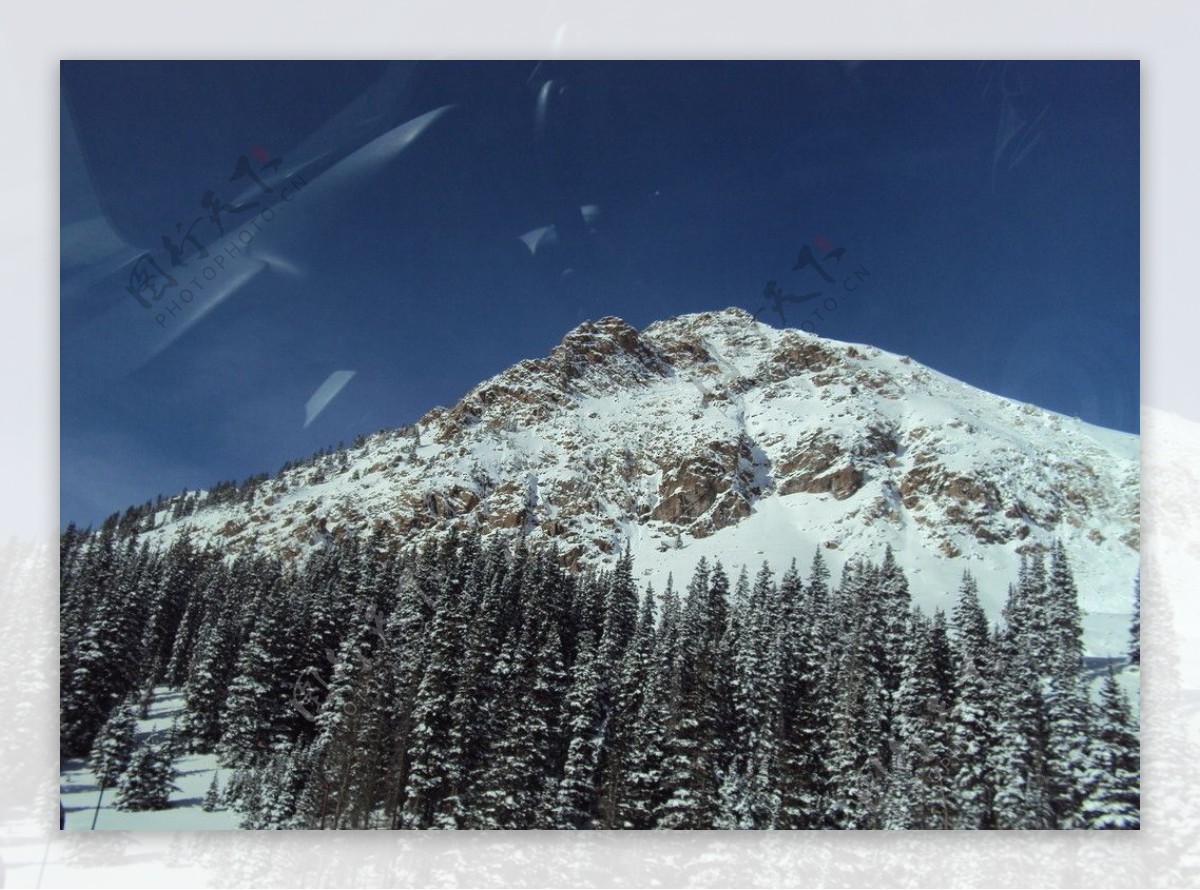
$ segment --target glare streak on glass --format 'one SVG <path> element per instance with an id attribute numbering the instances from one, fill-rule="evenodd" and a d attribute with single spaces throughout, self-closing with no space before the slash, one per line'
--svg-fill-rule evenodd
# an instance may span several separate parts
<path id="1" fill-rule="evenodd" d="M 305 418 L 304 427 L 308 427 L 356 374 L 354 370 L 339 370 L 330 374 L 309 399 L 305 406 Z"/>

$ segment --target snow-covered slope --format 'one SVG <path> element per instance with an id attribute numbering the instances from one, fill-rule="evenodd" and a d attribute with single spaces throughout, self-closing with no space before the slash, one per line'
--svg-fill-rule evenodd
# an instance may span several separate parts
<path id="1" fill-rule="evenodd" d="M 611 316 L 576 327 L 546 358 L 519 363 L 471 390 L 452 408 L 434 408 L 413 427 L 369 436 L 351 449 L 293 468 L 248 491 L 240 501 L 205 507 L 171 522 L 169 508 L 157 514 L 150 538 L 161 544 L 185 525 L 229 550 L 263 548 L 297 559 L 329 539 L 386 526 L 407 542 L 442 533 L 452 525 L 480 528 L 486 535 L 526 533 L 531 542 L 554 538 L 572 564 L 609 560 L 628 539 L 640 570 L 660 590 L 669 571 L 685 582 L 699 556 L 717 557 L 733 570 L 767 560 L 779 571 L 795 556 L 805 568 L 819 546 L 836 574 L 848 556 L 879 558 L 890 543 L 926 605 L 950 605 L 963 568 L 976 573 L 986 604 L 996 615 L 1021 553 L 1060 536 L 1073 560 L 1084 606 L 1088 651 L 1100 655 L 1123 650 L 1139 545 L 1139 439 L 980 391 L 901 356 L 759 323 L 743 310 L 730 309 L 661 321 L 640 332 Z"/>
<path id="2" fill-rule="evenodd" d="M 115 808 L 116 789 L 106 789 L 102 798 L 96 777 L 86 763 L 80 760 L 68 760 L 61 766 L 60 794 L 65 816 L 65 830 L 91 830 L 94 821 L 96 830 L 218 830 L 239 828 L 240 815 L 222 806 L 212 812 L 204 812 L 201 804 L 215 772 L 221 788 L 230 779 L 230 770 L 219 769 L 216 754 L 183 754 L 174 759 L 176 789 L 170 794 L 170 806 L 167 810 L 123 811 Z M 183 694 L 163 687 L 157 687 L 146 718 L 138 721 L 137 740 L 140 745 L 150 737 L 165 735 L 181 709 Z"/>

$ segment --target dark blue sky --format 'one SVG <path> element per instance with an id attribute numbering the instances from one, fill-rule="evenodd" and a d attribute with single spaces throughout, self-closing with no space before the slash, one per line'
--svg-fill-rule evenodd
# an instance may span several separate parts
<path id="1" fill-rule="evenodd" d="M 579 321 L 615 313 L 638 327 L 671 315 L 736 305 L 757 311 L 768 279 L 792 295 L 823 292 L 805 307 L 784 304 L 788 324 L 898 352 L 985 389 L 1114 428 L 1137 431 L 1139 392 L 1139 71 L 1137 62 L 628 63 L 535 61 L 459 63 L 62 63 L 61 517 L 90 524 L 131 503 L 265 470 L 355 435 L 407 423 L 521 358 L 542 356 Z M 129 290 L 134 262 L 147 253 L 176 284 L 146 310 Z M 305 404 L 330 373 L 352 369 L 356 376 L 306 428 Z M 193 277 L 209 287 L 160 325 L 154 321 Z M 792 271 L 805 244 L 824 260 L 832 285 L 811 268 Z M 245 211 L 218 211 L 224 236 L 201 204 L 208 191 Z M 243 155 L 271 193 L 230 176 Z M 254 241 L 238 256 L 224 250 L 245 229 Z M 870 273 L 848 293 L 841 282 L 855 267 Z M 304 185 L 284 199 L 282 175 L 295 173 Z M 532 253 L 520 236 L 550 225 Z M 818 321 L 810 312 L 828 296 L 838 305 Z M 163 235 L 183 249 L 174 268 Z M 445 109 L 398 133 L 393 129 L 436 109 Z M 781 325 L 770 307 L 759 317 Z"/>

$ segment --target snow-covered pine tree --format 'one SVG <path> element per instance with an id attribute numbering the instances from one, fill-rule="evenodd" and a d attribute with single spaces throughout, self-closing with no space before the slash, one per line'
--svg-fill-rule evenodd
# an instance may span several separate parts
<path id="1" fill-rule="evenodd" d="M 241 651 L 229 686 L 221 719 L 222 731 L 220 749 L 229 765 L 252 765 L 263 761 L 276 746 L 286 740 L 286 730 L 294 713 L 291 703 L 295 678 L 288 670 L 294 650 L 290 645 L 289 622 L 291 604 L 282 579 L 276 577 L 265 600 L 258 604 L 258 616 L 249 640 Z"/>
<path id="2" fill-rule="evenodd" d="M 989 709 L 990 700 L 984 679 L 976 667 L 976 657 L 971 646 L 961 646 L 962 658 L 956 670 L 954 703 L 950 715 L 949 785 L 951 805 L 950 827 L 961 829 L 986 829 L 992 827 L 992 785 L 988 767 L 987 756 L 992 746 L 990 727 L 993 721 Z"/>
<path id="3" fill-rule="evenodd" d="M 274 829 L 304 829 L 318 827 L 317 821 L 307 821 L 299 811 L 299 805 L 304 799 L 304 792 L 313 775 L 311 768 L 315 745 L 304 749 L 281 750 L 274 753 L 248 776 L 240 810 L 243 816 L 240 828 L 253 830 Z"/>
<path id="4" fill-rule="evenodd" d="M 649 658 L 645 691 L 634 726 L 635 741 L 631 746 L 632 753 L 627 776 L 627 792 L 620 809 L 622 824 L 637 830 L 656 828 L 657 815 L 667 798 L 664 783 L 664 769 L 668 729 L 672 716 L 671 693 L 678 648 L 681 611 L 672 576 L 668 575 L 661 602 L 661 617 L 654 632 Z M 644 611 L 653 607 L 647 601 Z"/>
<path id="5" fill-rule="evenodd" d="M 728 599 L 728 616 L 725 631 L 718 643 L 721 658 L 730 668 L 727 684 L 729 707 L 720 710 L 723 721 L 716 726 L 717 738 L 726 740 L 727 748 L 723 751 L 717 765 L 719 784 L 716 820 L 713 827 L 718 829 L 737 828 L 741 816 L 748 804 L 745 777 L 749 755 L 751 729 L 750 721 L 743 718 L 756 711 L 748 679 L 754 672 L 754 662 L 765 656 L 751 650 L 749 642 L 752 633 L 751 584 L 748 569 L 742 566 Z"/>
<path id="6" fill-rule="evenodd" d="M 201 807 L 204 812 L 213 812 L 222 808 L 222 794 L 219 784 L 218 771 L 214 770 L 213 776 L 209 786 L 203 798 Z"/>
<path id="7" fill-rule="evenodd" d="M 930 643 L 938 688 L 944 701 L 952 704 L 954 697 L 954 661 L 948 620 L 944 611 L 939 607 L 934 610 L 930 627 Z"/>
<path id="8" fill-rule="evenodd" d="M 1093 731 L 1088 750 L 1087 771 L 1083 784 L 1083 801 L 1081 807 L 1082 826 L 1093 829 L 1140 829 L 1140 746 L 1127 703 L 1114 674 L 1110 670 L 1101 689 Z"/>
<path id="9" fill-rule="evenodd" d="M 768 721 L 777 678 L 771 668 L 770 661 L 775 655 L 771 631 L 778 612 L 774 610 L 776 593 L 770 568 L 764 562 L 752 587 L 745 569 L 740 573 L 730 605 L 728 630 L 721 640 L 725 657 L 731 665 L 732 702 L 729 731 L 731 746 L 730 756 L 732 768 L 736 770 L 745 766 Z"/>
<path id="10" fill-rule="evenodd" d="M 987 756 L 991 746 L 990 726 L 993 722 L 989 707 L 992 697 L 988 692 L 990 678 L 985 672 L 992 661 L 991 638 L 986 617 L 979 599 L 977 581 L 967 570 L 963 575 L 958 599 L 951 613 L 949 636 L 953 667 L 953 706 L 951 712 L 950 785 L 953 828 L 978 829 L 991 827 L 991 801 L 992 787 L 988 771 Z"/>
<path id="11" fill-rule="evenodd" d="M 237 557 L 228 565 L 196 556 L 201 572 L 188 594 L 148 600 L 180 573 L 133 539 L 129 522 L 104 547 L 104 531 L 63 540 L 63 642 L 64 739 L 89 715 L 84 689 L 115 699 L 152 682 L 168 645 L 156 618 L 145 666 L 136 652 L 143 618 L 179 607 L 165 668 L 170 681 L 186 668 L 186 706 L 181 731 L 209 748 L 221 738 L 232 762 L 260 763 L 253 782 L 233 774 L 222 797 L 241 798 L 251 820 L 263 827 L 399 827 L 422 795 L 429 802 L 428 827 L 548 827 L 554 819 L 598 827 L 931 827 L 947 820 L 935 790 L 948 785 L 952 825 L 1024 828 L 1092 823 L 1126 806 L 1112 821 L 1127 822 L 1137 777 L 1127 766 L 1117 791 L 1105 786 L 1099 762 L 1111 752 L 1097 743 L 1105 705 L 1091 717 L 1079 677 L 1079 611 L 1063 547 L 1026 559 L 998 637 L 990 639 L 972 579 L 966 578 L 950 623 L 940 611 L 924 622 L 921 680 L 940 704 L 949 744 L 939 758 L 930 714 L 911 715 L 914 668 L 896 655 L 896 607 L 908 594 L 893 554 L 880 567 L 853 558 L 832 596 L 819 550 L 804 589 L 793 567 L 775 586 L 769 565 L 731 590 L 722 568 L 700 566 L 684 608 L 670 589 L 664 594 L 658 628 L 649 592 L 638 609 L 628 552 L 614 570 L 564 571 L 558 554 L 494 542 L 484 554 L 473 535 L 395 556 L 379 533 L 364 549 L 354 539 L 332 543 L 295 571 L 266 556 Z M 290 707 L 291 682 L 309 664 L 362 710 L 355 732 L 327 738 Z M 336 683 L 325 653 L 364 629 L 363 607 L 373 604 L 391 615 L 360 667 Z M 440 673 L 445 696 L 432 712 L 430 679 Z M 438 620 L 456 628 L 449 645 Z M 110 582 L 97 585 L 107 558 Z"/>
<path id="12" fill-rule="evenodd" d="M 174 783 L 176 771 L 170 758 L 160 745 L 152 740 L 148 740 L 135 750 L 125 771 L 120 778 L 115 805 L 117 809 L 134 811 L 166 809 L 168 805 L 171 792 L 178 790 Z"/>
<path id="13" fill-rule="evenodd" d="M 221 795 L 222 805 L 229 808 L 236 808 L 240 802 L 243 795 L 248 785 L 249 776 L 246 770 L 242 768 L 235 768 L 230 771 L 229 776 Z"/>
<path id="14" fill-rule="evenodd" d="M 847 562 L 832 607 L 840 613 L 834 650 L 833 684 L 835 692 L 828 743 L 829 791 L 824 802 L 826 824 L 842 829 L 878 827 L 888 763 L 886 710 L 888 706 L 881 668 L 882 642 L 881 608 L 877 597 L 878 569 L 862 561 Z"/>
<path id="15" fill-rule="evenodd" d="M 778 711 L 779 727 L 779 752 L 778 759 L 780 808 L 776 827 L 786 829 L 810 829 L 820 826 L 821 799 L 827 782 L 825 745 L 832 704 L 826 669 L 827 652 L 821 649 L 824 625 L 830 620 L 824 613 L 827 603 L 813 595 L 814 586 L 803 587 L 794 560 L 779 582 L 780 615 L 778 620 L 776 669 L 779 673 Z"/>
<path id="16" fill-rule="evenodd" d="M 702 556 L 689 584 L 687 600 L 682 611 L 678 659 L 675 669 L 671 696 L 673 705 L 665 748 L 663 779 L 665 797 L 656 814 L 658 827 L 666 829 L 712 829 L 719 815 L 720 772 L 717 761 L 719 741 L 717 735 L 721 721 L 717 693 L 721 685 L 720 642 L 726 623 L 728 580 L 718 563 L 711 572 Z"/>
<path id="17" fill-rule="evenodd" d="M 990 636 L 988 623 L 979 598 L 977 581 L 969 571 L 964 571 L 957 601 L 951 613 L 950 635 L 954 667 L 957 674 L 964 662 L 970 658 L 977 672 L 990 661 Z"/>
<path id="18" fill-rule="evenodd" d="M 951 790 L 948 706 L 939 689 L 931 622 L 921 611 L 914 609 L 910 615 L 906 646 L 901 662 L 900 681 L 895 700 L 888 778 L 902 781 L 902 785 L 890 789 L 884 821 L 886 827 L 898 829 L 938 829 L 950 827 Z"/>
<path id="19" fill-rule="evenodd" d="M 1063 670 L 1078 673 L 1082 667 L 1083 647 L 1082 613 L 1079 606 L 1077 589 L 1066 552 L 1060 540 L 1055 539 L 1051 547 L 1049 568 L 1046 584 L 1046 628 L 1052 650 L 1048 667 L 1053 671 L 1060 659 Z"/>
<path id="20" fill-rule="evenodd" d="M 1031 553 L 1022 553 L 1017 583 L 1011 587 L 1002 615 L 1009 634 L 1017 647 L 1027 653 L 1035 665 L 1049 665 L 1052 656 L 1053 644 L 1046 624 L 1048 616 L 1045 565 L 1043 553 L 1039 550 Z"/>
<path id="21" fill-rule="evenodd" d="M 604 628 L 597 647 L 605 665 L 615 668 L 623 656 L 636 631 L 638 620 L 638 599 L 636 587 L 633 580 L 633 568 L 631 551 L 628 544 L 617 562 L 604 602 Z"/>
<path id="22" fill-rule="evenodd" d="M 175 537 L 163 558 L 157 584 L 149 589 L 144 604 L 144 624 L 142 630 L 140 651 L 144 675 L 154 683 L 160 683 L 164 678 L 179 626 L 188 603 L 194 594 L 201 577 L 206 560 L 211 558 L 211 554 L 201 554 L 192 543 L 190 533 L 186 529 Z"/>
<path id="23" fill-rule="evenodd" d="M 723 658 L 732 668 L 733 706 L 728 713 L 728 723 L 720 732 L 730 749 L 723 771 L 721 827 L 752 829 L 773 828 L 778 817 L 780 802 L 778 787 L 779 753 L 779 700 L 781 687 L 779 634 L 778 621 L 783 610 L 770 566 L 764 563 L 751 587 L 743 570 L 730 611 L 729 629 L 723 640 Z"/>
<path id="24" fill-rule="evenodd" d="M 114 590 L 117 621 L 110 657 L 116 664 L 114 672 L 119 679 L 120 687 L 127 692 L 141 688 L 144 699 L 147 689 L 153 689 L 153 678 L 147 674 L 145 652 L 140 647 L 140 640 L 146 616 L 146 604 L 152 600 L 153 592 L 160 582 L 162 559 L 151 554 L 148 542 L 143 541 L 139 547 L 136 537 L 131 537 L 120 561 L 118 588 Z M 143 709 L 138 716 L 145 716 Z"/>
<path id="25" fill-rule="evenodd" d="M 307 798 L 308 790 L 318 772 L 316 766 L 317 746 L 310 745 L 302 748 L 294 748 L 275 755 L 278 762 L 270 797 L 260 804 L 261 818 L 268 827 L 282 829 L 305 829 L 313 827 L 307 813 L 300 809 Z M 360 827 L 377 827 L 364 819 L 359 818 Z"/>
<path id="26" fill-rule="evenodd" d="M 550 765 L 561 742 L 560 724 L 566 681 L 559 633 L 534 609 L 524 609 L 524 622 L 516 646 L 506 647 L 500 658 L 498 680 L 501 690 L 495 733 L 486 768 L 475 791 L 479 806 L 470 827 L 498 829 L 551 827 L 557 787 Z"/>
<path id="27" fill-rule="evenodd" d="M 990 732 L 993 742 L 988 754 L 988 766 L 993 792 L 992 808 L 995 827 L 999 829 L 1041 829 L 1053 827 L 1046 777 L 1046 716 L 1040 678 L 1033 665 L 1031 653 L 1023 647 L 1024 633 L 1020 637 L 1009 627 L 1003 630 L 994 649 L 994 666 L 989 672 L 992 679 L 995 704 Z M 1010 604 L 1021 597 L 1018 586 L 1010 587 Z M 1013 611 L 1006 606 L 1006 615 Z"/>
<path id="28" fill-rule="evenodd" d="M 882 677 L 889 704 L 900 683 L 901 662 L 905 653 L 908 618 L 911 607 L 911 598 L 907 579 L 896 559 L 890 544 L 885 551 L 884 560 L 880 568 L 877 594 L 881 612 L 880 618 L 883 648 L 881 662 Z"/>
<path id="29" fill-rule="evenodd" d="M 385 643 L 371 617 L 376 614 L 368 599 L 368 608 L 351 627 L 337 654 L 328 691 L 317 716 L 318 735 L 313 747 L 320 752 L 320 769 L 330 788 L 336 789 L 324 808 L 330 823 L 318 827 L 359 829 L 369 827 L 377 808 L 383 803 L 388 742 L 392 736 L 392 711 L 390 697 L 394 688 Z M 271 818 L 277 822 L 290 820 L 294 814 L 296 798 L 302 790 L 296 771 L 297 758 L 291 757 L 277 767 L 273 779 L 291 799 L 287 813 L 279 808 Z"/>
<path id="30" fill-rule="evenodd" d="M 266 828 L 263 807 L 272 791 L 271 771 L 274 764 L 273 755 L 261 760 L 257 766 L 251 766 L 245 770 L 238 789 L 238 805 L 236 809 L 241 818 L 239 828 L 246 830 L 257 830 Z"/>
<path id="31" fill-rule="evenodd" d="M 464 649 L 460 662 L 459 678 L 451 709 L 452 715 L 447 748 L 450 782 L 449 793 L 441 808 L 440 822 L 447 825 L 464 826 L 471 824 L 477 803 L 475 797 L 486 769 L 488 749 L 498 718 L 496 711 L 501 694 L 494 669 L 499 658 L 504 635 L 516 605 L 507 599 L 508 554 L 506 549 L 494 545 L 478 557 L 483 567 L 472 584 L 472 598 L 478 602 L 466 627 Z M 553 576 L 549 583 L 557 583 Z"/>
<path id="32" fill-rule="evenodd" d="M 71 586 L 72 597 L 63 603 L 60 674 L 63 680 L 60 698 L 60 737 L 64 754 L 83 754 L 88 751 L 111 710 L 131 688 L 119 669 L 123 603 L 119 586 L 120 570 L 115 539 L 115 517 L 111 517 L 98 531 L 89 536 L 78 565 L 78 577 Z"/>
<path id="33" fill-rule="evenodd" d="M 1090 734 L 1088 692 L 1081 673 L 1083 651 L 1081 620 L 1074 581 L 1060 542 L 1056 541 L 1051 551 L 1050 570 L 1046 585 L 1045 610 L 1045 626 L 1048 639 L 1046 670 L 1044 675 L 1047 725 L 1047 786 L 1057 828 L 1081 828 L 1082 818 L 1080 810 L 1087 767 L 1087 747 Z"/>
<path id="34" fill-rule="evenodd" d="M 600 654 L 590 632 L 585 632 L 572 673 L 571 685 L 565 702 L 565 725 L 568 741 L 566 763 L 558 785 L 553 820 L 554 827 L 561 829 L 587 829 L 595 827 L 600 814 L 599 798 L 600 758 L 604 746 L 605 716 L 601 699 Z"/>
<path id="35" fill-rule="evenodd" d="M 214 595 L 227 580 L 224 575 L 224 567 L 219 562 L 205 564 L 201 569 L 191 594 L 187 597 L 165 668 L 163 682 L 170 688 L 181 688 L 186 681 L 200 630 Z M 218 581 L 214 585 L 214 574 Z"/>
<path id="36" fill-rule="evenodd" d="M 184 688 L 184 708 L 182 729 L 192 749 L 204 753 L 211 752 L 220 740 L 222 732 L 222 719 L 229 687 L 239 660 L 240 638 L 239 616 L 240 610 L 236 598 L 223 599 L 217 613 L 208 615 L 198 631 L 194 653 Z M 232 577 L 222 574 L 231 584 Z"/>
<path id="37" fill-rule="evenodd" d="M 633 771 L 644 765 L 644 758 L 640 756 L 639 747 L 650 740 L 642 736 L 641 713 L 653 667 L 655 634 L 654 619 L 654 591 L 648 584 L 640 604 L 637 627 L 628 647 L 615 669 L 608 716 L 604 734 L 606 744 L 604 750 L 605 767 L 600 782 L 599 797 L 600 827 L 610 829 L 627 827 L 629 820 L 637 818 L 641 806 L 629 804 L 631 799 L 636 796 L 631 787 Z"/>
<path id="38" fill-rule="evenodd" d="M 428 660 L 418 686 L 412 708 L 412 723 L 408 751 L 410 766 L 403 822 L 406 828 L 428 828 L 433 826 L 443 803 L 451 793 L 456 777 L 448 743 L 453 720 L 452 708 L 457 688 L 461 655 L 466 638 L 467 608 L 460 577 L 447 561 L 441 570 L 426 559 L 418 573 L 417 584 L 427 596 L 436 589 L 437 607 L 430 626 L 428 640 Z M 441 571 L 441 587 L 435 580 Z"/>
<path id="39" fill-rule="evenodd" d="M 706 664 L 709 675 L 707 683 L 712 699 L 706 706 L 711 713 L 706 719 L 712 727 L 713 739 L 713 761 L 719 778 L 731 769 L 735 749 L 734 668 L 729 642 L 731 628 L 730 579 L 719 560 L 714 563 L 710 577 L 707 620 L 708 646 L 711 652 Z"/>
<path id="40" fill-rule="evenodd" d="M 134 702 L 131 698 L 127 698 L 113 710 L 97 735 L 92 747 L 89 764 L 101 787 L 113 787 L 127 768 L 137 746 L 136 739 L 137 721 Z"/>

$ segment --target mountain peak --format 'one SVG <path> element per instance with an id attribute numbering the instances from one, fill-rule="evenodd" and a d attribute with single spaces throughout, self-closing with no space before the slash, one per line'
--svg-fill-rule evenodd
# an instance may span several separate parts
<path id="1" fill-rule="evenodd" d="M 647 350 L 641 340 L 637 330 L 622 319 L 614 316 L 606 316 L 596 321 L 585 321 L 569 332 L 563 339 L 559 347 L 551 353 L 550 359 L 571 360 L 577 359 L 589 364 L 602 364 L 608 359 L 619 353 L 645 358 Z"/>
<path id="2" fill-rule="evenodd" d="M 1009 578 L 1020 554 L 1062 539 L 1100 606 L 1115 613 L 1123 609 L 1137 561 L 1139 477 L 1138 437 L 1109 431 L 975 389 L 901 356 L 758 322 L 742 308 L 673 317 L 639 330 L 613 315 L 577 325 L 545 357 L 522 361 L 471 389 L 452 409 L 433 409 L 413 428 L 369 437 L 362 445 L 282 473 L 244 503 L 197 511 L 188 521 L 235 549 L 256 538 L 298 557 L 319 545 L 323 534 L 356 534 L 384 523 L 409 545 L 438 536 L 452 527 L 556 541 L 565 560 L 574 564 L 609 561 L 628 542 L 651 574 L 674 570 L 683 577 L 701 554 L 736 564 L 789 561 L 822 547 L 835 571 L 845 555 L 894 548 L 911 571 L 926 571 L 952 592 L 964 567 L 980 576 L 983 593 L 1001 602 L 1005 589 L 987 591 L 988 577 Z"/>

